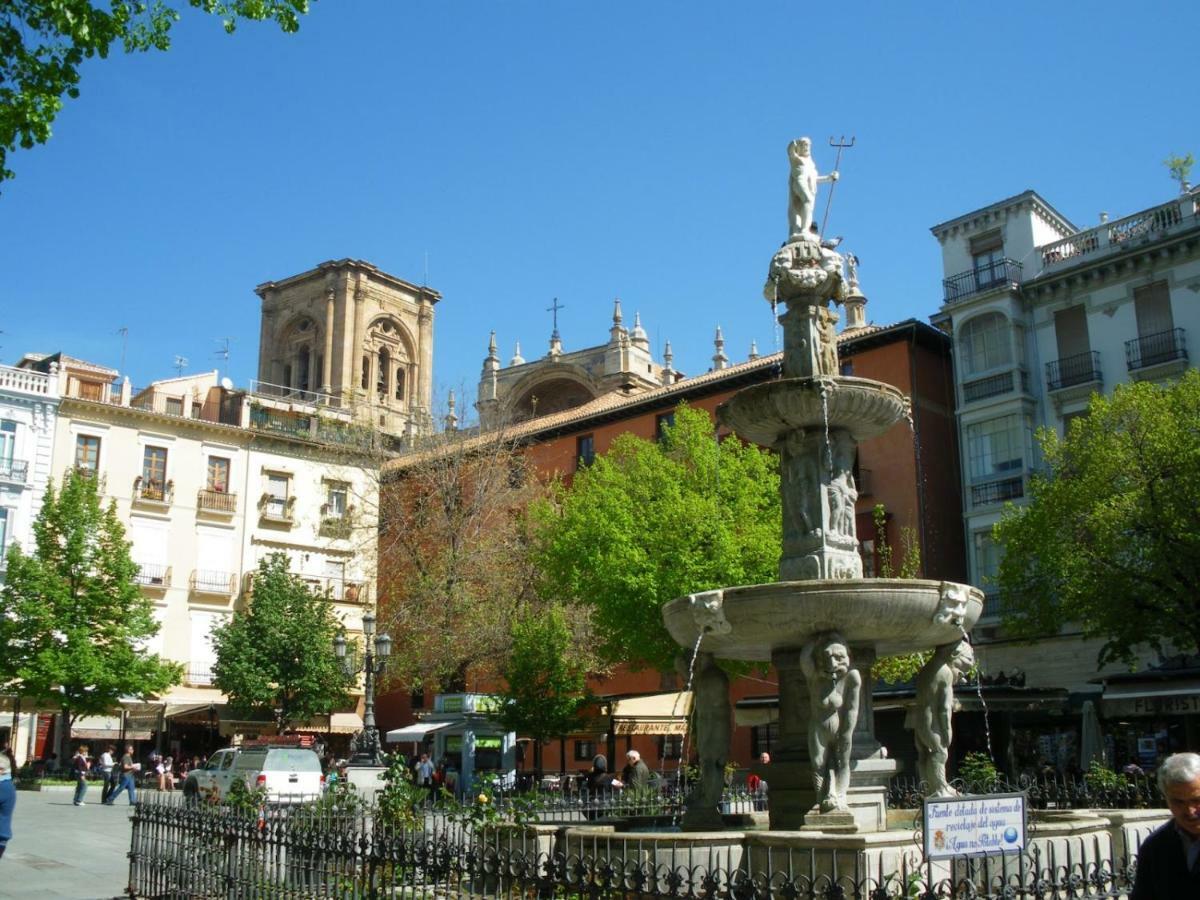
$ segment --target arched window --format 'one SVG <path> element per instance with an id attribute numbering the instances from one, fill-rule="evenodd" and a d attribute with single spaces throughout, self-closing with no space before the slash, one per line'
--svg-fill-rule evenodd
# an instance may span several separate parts
<path id="1" fill-rule="evenodd" d="M 999 312 L 991 312 L 972 319 L 964 325 L 959 334 L 959 346 L 965 374 L 976 374 L 1008 364 L 1013 362 L 1012 332 L 1007 319 Z"/>
<path id="2" fill-rule="evenodd" d="M 395 391 L 394 395 L 397 400 L 405 400 L 405 369 L 401 366 L 396 369 L 395 378 Z"/>
<path id="3" fill-rule="evenodd" d="M 361 389 L 365 391 L 369 388 L 370 378 L 370 359 L 369 355 L 364 354 L 362 358 L 361 385 Z"/>
<path id="4" fill-rule="evenodd" d="M 388 381 L 390 370 L 390 355 L 387 348 L 381 348 L 378 354 L 377 383 L 377 392 L 381 398 L 386 398 L 388 394 Z"/>
<path id="5" fill-rule="evenodd" d="M 297 387 L 302 391 L 308 391 L 310 388 L 310 350 L 308 345 L 301 345 L 297 351 L 297 359 L 296 370 L 298 374 Z"/>

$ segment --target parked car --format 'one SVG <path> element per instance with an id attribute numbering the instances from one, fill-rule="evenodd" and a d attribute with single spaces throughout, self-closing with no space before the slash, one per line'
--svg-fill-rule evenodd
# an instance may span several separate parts
<path id="1" fill-rule="evenodd" d="M 226 799 L 237 783 L 249 790 L 265 789 L 267 802 L 288 803 L 314 799 L 322 792 L 325 780 L 318 754 L 308 747 L 263 742 L 246 744 L 239 748 L 229 748 L 215 752 L 203 768 L 189 772 L 183 788 L 185 797 L 207 799 L 214 802 Z"/>

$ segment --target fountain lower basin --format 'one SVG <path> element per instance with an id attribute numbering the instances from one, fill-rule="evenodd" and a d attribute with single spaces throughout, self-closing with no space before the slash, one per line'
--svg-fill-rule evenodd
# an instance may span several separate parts
<path id="1" fill-rule="evenodd" d="M 780 582 L 731 588 L 673 599 L 663 609 L 664 622 L 673 639 L 684 646 L 693 646 L 703 632 L 703 649 L 718 658 L 757 661 L 770 661 L 774 651 L 803 646 L 815 634 L 837 631 L 852 645 L 872 645 L 879 655 L 907 653 L 957 641 L 974 626 L 983 610 L 983 592 L 976 588 L 951 582 L 901 579 L 840 579 Z"/>

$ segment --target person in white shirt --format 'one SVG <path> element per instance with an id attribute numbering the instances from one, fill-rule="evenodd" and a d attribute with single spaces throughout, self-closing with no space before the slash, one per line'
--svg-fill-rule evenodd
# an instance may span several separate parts
<path id="1" fill-rule="evenodd" d="M 105 748 L 99 759 L 98 767 L 102 776 L 102 792 L 101 801 L 106 800 L 109 794 L 115 785 L 115 781 L 113 775 L 115 764 L 113 753 L 114 748 L 110 746 Z"/>

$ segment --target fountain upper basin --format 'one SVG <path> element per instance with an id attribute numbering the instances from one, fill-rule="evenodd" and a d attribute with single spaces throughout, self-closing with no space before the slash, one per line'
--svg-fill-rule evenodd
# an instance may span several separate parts
<path id="1" fill-rule="evenodd" d="M 671 600 L 663 609 L 664 622 L 673 639 L 682 646 L 693 647 L 702 630 L 706 633 L 701 648 L 719 658 L 757 661 L 770 660 L 773 651 L 801 646 L 818 632 L 839 631 L 850 645 L 872 645 L 880 656 L 913 652 L 960 640 L 964 629 L 970 631 L 982 612 L 983 594 L 978 588 L 948 582 L 904 579 L 802 580 L 732 588 Z"/>
<path id="2" fill-rule="evenodd" d="M 864 378 L 820 376 L 789 378 L 747 386 L 717 408 L 718 419 L 741 437 L 761 446 L 773 447 L 785 433 L 814 428 L 845 429 L 857 441 L 863 441 L 884 433 L 908 414 L 908 400 L 902 392 L 890 385 Z"/>

